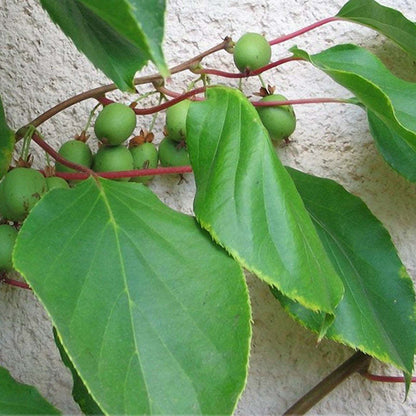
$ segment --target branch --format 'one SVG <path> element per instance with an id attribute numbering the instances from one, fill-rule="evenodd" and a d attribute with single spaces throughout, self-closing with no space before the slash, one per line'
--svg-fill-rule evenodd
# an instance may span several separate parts
<path id="1" fill-rule="evenodd" d="M 296 31 L 290 34 L 279 37 L 269 42 L 270 46 L 275 45 L 286 41 L 293 38 L 301 35 L 325 24 L 339 20 L 342 20 L 338 17 L 334 16 L 335 17 L 330 17 L 319 21 L 312 24 L 302 29 Z"/>
<path id="2" fill-rule="evenodd" d="M 284 416 L 293 415 L 303 415 L 315 405 L 337 386 L 351 375 L 368 367 L 371 361 L 371 357 L 359 351 L 358 351 L 336 369 L 299 400 L 283 414 Z"/>
<path id="3" fill-rule="evenodd" d="M 103 96 L 107 93 L 117 89 L 116 85 L 114 83 L 104 86 L 98 87 L 74 96 L 62 102 L 48 110 L 18 130 L 16 134 L 16 140 L 20 140 L 24 135 L 25 130 L 31 125 L 37 127 L 58 113 L 71 106 L 87 99 L 94 98 L 96 99 Z M 170 70 L 170 74 L 172 75 L 194 67 L 205 57 L 221 50 L 226 50 L 230 48 L 232 44 L 231 38 L 226 37 L 222 42 L 215 46 L 188 60 L 183 63 L 173 67 Z M 134 79 L 134 85 L 140 85 L 164 81 L 163 78 L 160 74 L 154 74 L 149 76 L 139 77 Z"/>

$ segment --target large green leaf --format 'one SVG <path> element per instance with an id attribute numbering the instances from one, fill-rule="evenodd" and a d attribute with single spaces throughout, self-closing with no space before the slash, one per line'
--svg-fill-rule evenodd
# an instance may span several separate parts
<path id="1" fill-rule="evenodd" d="M 346 289 L 344 297 L 337 307 L 333 324 L 327 331 L 326 336 L 337 341 L 358 349 L 383 361 L 394 365 L 410 374 L 413 367 L 413 358 L 416 348 L 416 331 L 415 296 L 412 282 L 398 256 L 395 248 L 387 231 L 359 198 L 350 194 L 334 181 L 315 177 L 290 169 L 290 173 L 313 221 L 326 250 L 343 281 Z M 325 316 L 321 314 L 314 314 L 284 296 L 276 290 L 271 289 L 291 315 L 312 330 L 319 331 Z"/>
<path id="2" fill-rule="evenodd" d="M 14 253 L 14 265 L 25 277 L 51 316 L 66 352 L 96 403 L 107 414 L 231 414 L 245 384 L 250 336 L 250 312 L 247 289 L 241 267 L 220 248 L 213 243 L 209 235 L 198 226 L 194 218 L 171 210 L 143 185 L 91 178 L 73 189 L 51 191 L 36 205 L 20 230 Z"/>
<path id="3" fill-rule="evenodd" d="M 372 134 L 381 153 L 387 162 L 402 175 L 412 181 L 416 182 L 416 83 L 408 82 L 396 77 L 383 65 L 379 59 L 365 49 L 352 45 L 340 45 L 314 55 L 309 55 L 304 51 L 295 48 L 291 50 L 294 55 L 306 59 L 329 75 L 337 82 L 354 93 L 360 102 L 367 110 Z"/>
<path id="4" fill-rule="evenodd" d="M 187 140 L 197 188 L 194 204 L 195 214 L 202 227 L 208 230 L 215 240 L 246 268 L 293 299 L 311 309 L 332 313 L 342 296 L 343 287 L 330 262 L 292 181 L 276 155 L 275 151 L 254 107 L 240 91 L 224 87 L 209 88 L 206 101 L 191 103 L 187 121 Z"/>
<path id="5" fill-rule="evenodd" d="M 54 22 L 58 24 L 67 36 L 71 38 L 78 49 L 82 51 L 95 66 L 100 69 L 123 90 L 133 89 L 133 80 L 135 73 L 151 60 L 157 65 L 162 75 L 167 77 L 168 71 L 163 56 L 161 46 L 164 30 L 165 0 L 159 0 L 149 3 L 142 0 L 112 0 L 103 2 L 96 0 L 63 0 L 58 2 L 53 0 L 41 0 L 41 4 L 48 12 Z"/>
<path id="6" fill-rule="evenodd" d="M 6 120 L 3 106 L 2 101 L 0 96 L 0 179 L 4 176 L 7 171 L 11 161 L 14 147 L 15 139 L 14 133 L 8 126 Z"/>
<path id="7" fill-rule="evenodd" d="M 56 415 L 61 414 L 58 410 L 44 399 L 34 387 L 20 383 L 14 380 L 6 369 L 0 366 L 0 414 L 5 415 Z"/>
<path id="8" fill-rule="evenodd" d="M 416 58 L 416 24 L 408 19 L 400 12 L 392 8 L 383 6 L 373 0 L 349 0 L 336 15 L 343 19 L 364 25 L 376 30 L 392 40 L 402 47 L 409 54 Z"/>
<path id="9" fill-rule="evenodd" d="M 59 335 L 54 327 L 53 332 L 54 338 L 63 362 L 70 371 L 72 375 L 73 381 L 72 395 L 74 399 L 79 406 L 84 415 L 103 415 L 102 411 L 92 397 L 81 378 L 74 367 L 60 340 Z"/>

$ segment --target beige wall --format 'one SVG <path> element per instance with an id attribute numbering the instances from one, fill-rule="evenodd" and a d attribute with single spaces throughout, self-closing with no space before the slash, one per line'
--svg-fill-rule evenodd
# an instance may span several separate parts
<path id="1" fill-rule="evenodd" d="M 333 178 L 361 197 L 388 229 L 411 276 L 416 279 L 416 186 L 408 183 L 389 168 L 380 157 L 369 134 L 364 112 L 350 106 L 326 104 L 296 107 L 298 127 L 289 146 L 279 148 L 278 152 L 285 163 L 314 174 Z M 0 60 L 0 90 L 11 126 L 18 128 L 56 103 L 77 93 L 108 82 L 104 76 L 97 72 L 52 23 L 35 0 L 0 0 L 1 37 Z M 347 348 L 325 340 L 316 347 L 316 338 L 289 318 L 272 297 L 264 284 L 248 276 L 253 305 L 254 333 L 248 384 L 237 409 L 237 415 L 280 414 L 331 370 L 353 353 Z M 256 0 L 246 1 L 202 0 L 198 2 L 171 0 L 168 6 L 166 44 L 165 50 L 170 65 L 174 65 L 214 45 L 228 34 L 236 39 L 246 31 L 262 32 L 270 39 L 336 13 L 345 1 L 309 0 Z M 70 395 L 71 378 L 61 364 L 53 343 L 50 324 L 44 311 L 30 292 L 3 286 L 0 290 L 0 364 L 6 367 L 21 381 L 36 385 L 49 400 L 66 413 L 79 412 Z M 412 389 L 405 403 L 403 386 L 372 383 L 354 375 L 313 409 L 310 414 L 372 414 L 383 415 L 416 413 L 416 388 Z M 312 52 L 334 45 L 336 40 L 343 43 L 352 42 L 368 47 L 384 59 L 397 72 L 416 82 L 415 64 L 404 58 L 395 46 L 370 30 L 347 23 L 335 23 L 274 48 L 274 57 L 285 56 L 287 48 L 295 44 Z M 279 86 L 279 90 L 290 98 L 304 98 L 314 96 L 346 96 L 350 95 L 321 73 L 304 64 L 294 63 L 265 75 L 265 82 Z M 94 103 L 86 102 L 66 111 L 46 124 L 42 130 L 49 142 L 56 145 L 81 129 Z M 191 179 L 178 185 L 177 178 L 157 178 L 151 186 L 166 203 L 185 212 L 191 212 L 194 185 Z M 384 0 L 383 4 L 401 9 L 410 19 L 416 21 L 416 11 L 413 0 Z M 232 70 L 232 57 L 225 52 L 207 60 L 207 65 Z M 184 87 L 184 75 L 172 79 L 170 87 L 179 91 Z M 373 367 L 376 372 L 394 373 L 394 369 L 375 363 Z M 245 92 L 250 93 L 259 88 L 256 81 L 245 83 Z M 148 126 L 149 119 L 143 119 L 142 127 Z M 162 120 L 156 125 L 160 136 Z"/>

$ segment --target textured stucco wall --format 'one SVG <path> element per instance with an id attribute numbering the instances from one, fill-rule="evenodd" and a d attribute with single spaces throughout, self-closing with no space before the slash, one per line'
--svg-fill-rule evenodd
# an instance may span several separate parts
<path id="1" fill-rule="evenodd" d="M 416 280 L 416 187 L 408 183 L 387 166 L 377 152 L 368 131 L 364 113 L 355 107 L 327 104 L 296 107 L 298 126 L 290 145 L 276 149 L 285 163 L 316 175 L 333 178 L 364 200 L 389 231 L 403 261 L 412 277 Z M 51 22 L 35 0 L 0 0 L 1 37 L 0 60 L 0 90 L 10 124 L 16 129 L 60 101 L 82 91 L 109 82 L 75 48 Z M 315 336 L 291 320 L 272 297 L 266 286 L 252 276 L 248 276 L 253 308 L 254 330 L 248 384 L 236 411 L 238 415 L 280 414 L 352 353 L 348 348 L 325 340 L 317 347 Z M 236 39 L 246 31 L 262 32 L 270 39 L 336 13 L 345 1 L 309 0 L 256 0 L 246 1 L 202 0 L 198 2 L 171 0 L 168 6 L 165 50 L 169 64 L 174 65 L 214 45 L 228 34 Z M 71 378 L 61 363 L 53 343 L 48 317 L 31 293 L 2 285 L 0 292 L 0 364 L 8 368 L 17 379 L 37 386 L 41 393 L 65 413 L 80 412 L 70 396 Z M 350 378 L 314 408 L 309 414 L 349 414 L 408 415 L 416 413 L 416 389 L 412 389 L 405 403 L 403 385 L 381 385 L 364 380 L 357 375 Z M 331 46 L 338 42 L 353 42 L 367 47 L 379 55 L 396 73 L 416 82 L 416 68 L 414 63 L 406 59 L 391 42 L 363 27 L 345 23 L 335 23 L 274 48 L 274 57 L 284 56 L 287 48 L 295 44 L 312 52 Z M 280 91 L 290 98 L 350 95 L 323 74 L 304 64 L 293 63 L 265 75 L 265 82 L 278 86 Z M 93 102 L 89 101 L 71 108 L 44 125 L 41 130 L 53 145 L 69 138 L 82 128 Z M 150 185 L 167 204 L 190 214 L 194 189 L 192 176 L 188 175 L 186 181 L 179 184 L 177 178 L 158 178 Z M 384 0 L 383 4 L 401 9 L 409 18 L 416 20 L 415 0 Z M 224 52 L 206 60 L 207 65 L 232 69 L 232 57 Z M 179 90 L 183 88 L 184 74 L 173 78 L 169 87 Z M 395 370 L 374 362 L 373 371 L 391 373 Z M 258 89 L 257 81 L 245 82 L 245 92 L 250 93 Z M 145 117 L 139 127 L 148 125 L 149 119 Z"/>

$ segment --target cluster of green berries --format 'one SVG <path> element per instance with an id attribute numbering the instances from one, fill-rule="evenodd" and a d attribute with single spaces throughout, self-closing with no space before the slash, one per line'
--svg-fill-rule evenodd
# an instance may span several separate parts
<path id="1" fill-rule="evenodd" d="M 157 167 L 160 160 L 161 166 L 181 166 L 189 164 L 189 157 L 184 143 L 185 137 L 185 125 L 187 110 L 189 106 L 189 101 L 185 100 L 169 108 L 166 115 L 167 130 L 170 137 L 163 139 L 158 148 L 150 141 L 143 140 L 139 141 L 131 140 L 127 148 L 124 143 L 131 135 L 136 127 L 136 116 L 134 110 L 130 107 L 120 103 L 113 103 L 104 107 L 97 117 L 94 127 L 95 134 L 102 144 L 97 153 L 93 155 L 88 145 L 82 141 L 71 140 L 63 144 L 59 152 L 65 159 L 90 168 L 97 172 L 105 172 L 124 171 L 140 169 L 152 169 Z M 130 178 L 124 178 L 119 180 L 146 183 L 153 177 L 149 176 L 141 176 Z M 70 172 L 74 170 L 57 163 L 56 170 L 62 172 Z M 170 146 L 170 138 L 178 141 L 175 146 Z"/>
<path id="2" fill-rule="evenodd" d="M 256 70 L 268 64 L 271 58 L 271 47 L 267 40 L 262 35 L 255 33 L 246 33 L 235 43 L 233 54 L 235 64 L 241 73 L 246 73 Z M 273 141 L 278 142 L 289 137 L 296 128 L 296 119 L 293 107 L 287 104 L 282 106 L 258 106 L 257 110 L 261 120 Z M 277 94 L 268 94 L 259 101 L 263 102 L 282 101 L 288 100 L 283 95 Z"/>

